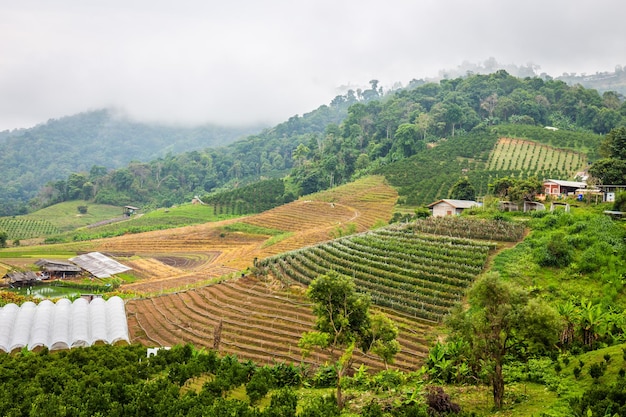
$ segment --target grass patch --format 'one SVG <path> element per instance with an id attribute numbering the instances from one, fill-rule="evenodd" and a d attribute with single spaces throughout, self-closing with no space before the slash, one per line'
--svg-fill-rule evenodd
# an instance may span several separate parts
<path id="1" fill-rule="evenodd" d="M 108 219 L 123 216 L 123 207 L 99 204 L 92 204 L 85 201 L 68 201 L 51 206 L 21 217 L 43 220 L 49 221 L 62 232 L 69 231 Z M 87 212 L 83 214 L 78 213 L 78 206 L 87 206 Z"/>
<path id="2" fill-rule="evenodd" d="M 65 250 L 60 250 L 43 246 L 34 246 L 32 247 L 13 248 L 0 250 L 0 259 L 36 258 L 65 259 L 76 256 L 78 252 Z"/>
<path id="3" fill-rule="evenodd" d="M 240 222 L 224 226 L 220 229 L 229 232 L 239 232 L 254 235 L 263 235 L 276 236 L 287 233 L 285 231 L 276 229 L 268 228 L 260 226 Z"/>
<path id="4" fill-rule="evenodd" d="M 47 239 L 45 243 L 58 243 L 74 241 L 82 241 L 119 236 L 127 234 L 133 234 L 157 230 L 161 230 L 223 220 L 240 217 L 232 215 L 214 214 L 214 208 L 200 205 L 187 204 L 167 209 L 161 209 L 155 210 L 140 216 L 134 216 L 126 220 L 114 223 L 91 228 L 84 228 L 71 232 L 52 237 Z"/>
<path id="5" fill-rule="evenodd" d="M 493 406 L 493 395 L 491 387 L 486 385 L 476 386 L 444 386 L 444 390 L 450 395 L 453 401 L 458 403 L 465 412 L 473 412 L 480 416 L 500 416 L 504 417 L 521 416 L 530 416 L 541 415 L 549 405 L 554 405 L 557 400 L 557 393 L 549 391 L 544 385 L 532 383 L 516 383 L 514 384 L 508 384 L 505 389 L 504 404 L 502 410 L 494 411 Z"/>
<path id="6" fill-rule="evenodd" d="M 261 248 L 265 248 L 271 246 L 280 242 L 290 237 L 295 233 L 292 232 L 285 232 L 287 233 L 283 233 L 273 236 L 266 241 L 262 244 Z"/>

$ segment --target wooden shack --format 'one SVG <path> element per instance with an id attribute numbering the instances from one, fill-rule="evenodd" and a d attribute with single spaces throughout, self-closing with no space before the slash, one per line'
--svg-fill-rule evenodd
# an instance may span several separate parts
<path id="1" fill-rule="evenodd" d="M 8 279 L 8 285 L 11 287 L 21 287 L 30 286 L 38 282 L 40 278 L 35 272 L 31 271 L 22 272 L 18 271 L 13 271 L 6 274 L 5 279 Z"/>
<path id="2" fill-rule="evenodd" d="M 69 276 L 75 276 L 81 273 L 82 269 L 78 266 L 68 261 L 56 260 L 44 259 L 40 259 L 35 263 L 42 271 L 47 272 L 50 278 L 59 278 L 63 279 Z"/>
<path id="3" fill-rule="evenodd" d="M 125 206 L 124 209 L 124 213 L 123 211 L 124 216 L 129 217 L 134 214 L 139 210 L 139 208 L 132 206 Z"/>

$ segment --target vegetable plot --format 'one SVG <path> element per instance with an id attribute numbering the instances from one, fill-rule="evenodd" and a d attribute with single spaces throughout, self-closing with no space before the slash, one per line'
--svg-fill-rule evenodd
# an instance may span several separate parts
<path id="1" fill-rule="evenodd" d="M 271 274 L 286 282 L 297 282 L 307 285 L 314 278 L 331 270 L 353 277 L 359 289 L 371 295 L 373 303 L 401 311 L 414 317 L 438 323 L 462 297 L 465 290 L 481 272 L 491 251 L 496 248 L 495 243 L 462 237 L 446 236 L 423 233 L 420 229 L 441 231 L 451 235 L 453 230 L 466 235 L 509 241 L 519 239 L 523 234 L 523 227 L 515 224 L 502 225 L 497 222 L 461 218 L 450 218 L 434 224 L 432 219 L 411 224 L 396 225 L 324 243 L 264 259 L 257 264 L 264 273 Z M 457 222 L 468 222 L 472 225 L 462 225 Z"/>

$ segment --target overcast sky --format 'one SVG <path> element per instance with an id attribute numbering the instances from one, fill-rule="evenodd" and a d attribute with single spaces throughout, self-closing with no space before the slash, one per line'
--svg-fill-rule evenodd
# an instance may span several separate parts
<path id="1" fill-rule="evenodd" d="M 385 88 L 399 81 L 405 85 L 413 78 L 436 77 L 441 69 L 456 68 L 464 62 L 481 63 L 493 56 L 501 64 L 538 65 L 541 71 L 557 77 L 564 72 L 593 73 L 614 70 L 616 65 L 626 65 L 625 0 L 471 0 L 227 0 L 0 0 L 0 130 L 33 126 L 46 120 L 104 107 L 115 107 L 140 120 L 173 123 L 277 123 L 329 103 L 342 86 L 365 87 L 374 78 Z"/>

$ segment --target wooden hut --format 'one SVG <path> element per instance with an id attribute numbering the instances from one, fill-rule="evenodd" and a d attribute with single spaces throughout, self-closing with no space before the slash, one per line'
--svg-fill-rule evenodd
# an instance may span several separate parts
<path id="1" fill-rule="evenodd" d="M 39 259 L 35 264 L 43 271 L 49 274 L 49 278 L 65 278 L 68 276 L 74 276 L 80 274 L 82 270 L 80 267 L 68 261 L 57 260 L 43 259 Z"/>
<path id="2" fill-rule="evenodd" d="M 124 209 L 124 213 L 123 211 L 124 216 L 129 217 L 134 214 L 139 210 L 139 208 L 132 206 L 125 206 Z"/>
<path id="3" fill-rule="evenodd" d="M 40 280 L 40 278 L 35 272 L 31 271 L 22 272 L 18 271 L 14 271 L 8 273 L 5 277 L 8 281 L 9 286 L 14 287 L 19 287 L 30 286 L 34 284 Z"/>

